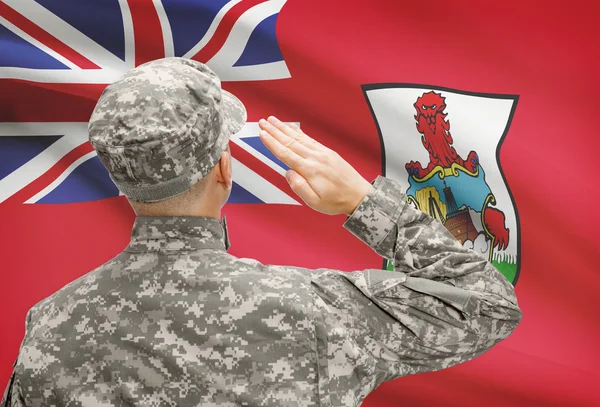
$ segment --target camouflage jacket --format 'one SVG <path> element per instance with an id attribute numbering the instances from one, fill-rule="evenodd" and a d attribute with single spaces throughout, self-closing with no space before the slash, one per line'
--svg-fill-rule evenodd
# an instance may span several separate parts
<path id="1" fill-rule="evenodd" d="M 347 272 L 333 270 L 264 265 L 253 259 L 237 258 L 226 252 L 229 245 L 225 225 L 217 219 L 198 217 L 137 217 L 129 244 L 122 253 L 32 307 L 26 317 L 26 332 L 1 406 L 356 406 L 382 382 L 411 374 L 442 369 L 475 358 L 512 333 L 522 317 L 511 283 L 481 255 L 462 246 L 439 221 L 405 203 L 406 196 L 397 182 L 378 176 L 373 188 L 343 226 L 382 256 L 394 261 L 395 272 L 376 269 Z"/>

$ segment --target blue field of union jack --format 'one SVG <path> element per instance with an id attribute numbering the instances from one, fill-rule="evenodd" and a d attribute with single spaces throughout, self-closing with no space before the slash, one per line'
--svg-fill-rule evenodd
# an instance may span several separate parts
<path id="1" fill-rule="evenodd" d="M 4 0 L 0 5 L 0 92 L 4 83 L 23 82 L 56 87 L 79 85 L 107 85 L 135 66 L 147 61 L 168 56 L 186 57 L 207 63 L 225 81 L 279 80 L 291 77 L 275 36 L 276 20 L 286 0 L 85 0 Z M 118 196 L 119 192 L 112 182 L 88 142 L 86 122 L 0 121 L 0 203 L 7 202 L 30 204 L 60 204 L 90 201 Z M 298 205 L 284 178 L 287 167 L 273 156 L 259 141 L 257 123 L 249 123 L 230 140 L 233 158 L 234 186 L 229 203 L 273 203 Z"/>

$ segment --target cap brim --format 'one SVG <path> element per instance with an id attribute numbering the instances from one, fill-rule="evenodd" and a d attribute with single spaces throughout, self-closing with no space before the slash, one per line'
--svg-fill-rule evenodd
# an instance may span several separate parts
<path id="1" fill-rule="evenodd" d="M 240 131 L 244 126 L 247 120 L 247 112 L 245 107 L 241 101 L 234 95 L 222 89 L 221 111 L 223 118 L 223 130 L 230 136 Z"/>

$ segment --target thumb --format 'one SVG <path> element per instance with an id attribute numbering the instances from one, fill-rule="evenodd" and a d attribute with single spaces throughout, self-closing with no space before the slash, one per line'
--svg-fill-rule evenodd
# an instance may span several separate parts
<path id="1" fill-rule="evenodd" d="M 286 179 L 291 188 L 304 202 L 310 206 L 314 205 L 319 201 L 319 197 L 312 189 L 306 180 L 306 179 L 293 170 L 288 170 L 286 173 Z"/>

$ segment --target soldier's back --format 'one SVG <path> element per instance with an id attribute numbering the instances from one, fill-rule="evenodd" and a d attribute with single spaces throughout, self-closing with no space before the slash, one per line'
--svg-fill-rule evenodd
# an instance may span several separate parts
<path id="1" fill-rule="evenodd" d="M 308 406 L 317 405 L 317 377 L 316 342 L 309 300 L 310 278 L 299 269 L 283 267 L 268 267 L 250 259 L 238 259 L 218 247 L 222 239 L 212 236 L 192 239 L 162 238 L 131 242 L 126 250 L 99 268 L 74 281 L 33 307 L 28 315 L 26 335 L 15 371 L 15 377 L 25 396 L 27 405 L 186 406 L 210 405 L 227 406 Z"/>

